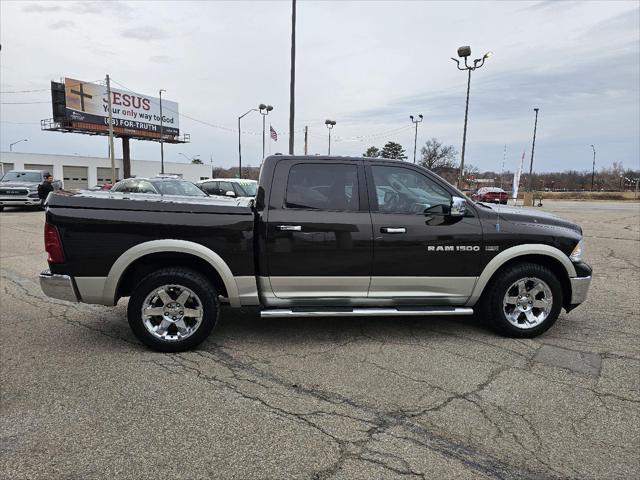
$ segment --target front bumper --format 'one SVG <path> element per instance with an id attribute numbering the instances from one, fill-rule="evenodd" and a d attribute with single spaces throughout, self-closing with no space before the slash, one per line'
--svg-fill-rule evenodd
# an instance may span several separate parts
<path id="1" fill-rule="evenodd" d="M 0 197 L 0 206 L 33 206 L 40 205 L 41 201 L 39 198 L 32 198 L 23 196 L 21 197 Z"/>
<path id="2" fill-rule="evenodd" d="M 40 274 L 40 285 L 43 292 L 49 297 L 73 302 L 79 302 L 79 297 L 72 277 L 65 275 L 52 274 L 48 269 Z"/>
<path id="3" fill-rule="evenodd" d="M 588 276 L 586 277 L 580 277 L 570 278 L 571 288 L 572 293 L 570 302 L 572 306 L 581 304 L 586 300 L 592 277 Z"/>

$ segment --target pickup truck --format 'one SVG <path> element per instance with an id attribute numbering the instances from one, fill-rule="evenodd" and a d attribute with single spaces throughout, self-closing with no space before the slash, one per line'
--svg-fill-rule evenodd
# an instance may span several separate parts
<path id="1" fill-rule="evenodd" d="M 0 211 L 4 210 L 4 206 L 25 206 L 29 207 L 41 205 L 41 201 L 38 195 L 38 185 L 41 184 L 49 173 L 48 171 L 40 170 L 11 170 L 4 175 L 0 180 Z M 54 190 L 58 190 L 62 188 L 62 182 L 56 179 L 53 183 Z"/>
<path id="2" fill-rule="evenodd" d="M 157 196 L 131 194 L 118 197 L 106 192 L 50 195 L 46 211 L 45 240 L 49 269 L 40 275 L 41 288 L 47 296 L 77 302 L 111 305 L 128 296 L 128 321 L 135 335 L 146 345 L 169 353 L 191 348 L 203 341 L 215 327 L 223 302 L 233 307 L 260 307 L 261 317 L 363 316 L 368 317 L 477 315 L 502 335 L 533 338 L 552 326 L 563 308 L 568 312 L 585 300 L 593 271 L 583 260 L 582 230 L 578 225 L 549 214 L 518 208 L 473 202 L 439 176 L 419 166 L 395 160 L 360 158 L 274 155 L 264 161 L 255 199 L 195 198 L 185 201 Z"/>

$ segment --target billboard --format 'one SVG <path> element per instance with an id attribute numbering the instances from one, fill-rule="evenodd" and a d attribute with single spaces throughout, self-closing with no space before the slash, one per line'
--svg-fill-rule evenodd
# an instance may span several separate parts
<path id="1" fill-rule="evenodd" d="M 149 135 L 159 138 L 161 130 L 160 103 L 159 98 L 111 88 L 112 118 L 114 129 Z M 108 126 L 108 98 L 105 86 L 93 83 L 89 83 L 69 78 L 65 78 L 64 82 L 66 119 L 74 123 L 86 125 L 91 129 L 90 125 Z M 162 99 L 162 136 L 179 136 L 179 126 L 178 103 Z"/>

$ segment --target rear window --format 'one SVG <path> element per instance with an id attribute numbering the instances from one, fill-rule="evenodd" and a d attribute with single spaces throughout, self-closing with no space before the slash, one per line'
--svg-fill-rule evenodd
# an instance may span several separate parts
<path id="1" fill-rule="evenodd" d="M 329 210 L 359 210 L 359 204 L 357 166 L 353 165 L 324 163 L 322 164 L 314 163 L 312 164 L 296 164 L 290 168 L 287 184 L 285 204 L 286 208 Z"/>
<path id="2" fill-rule="evenodd" d="M 164 195 L 171 195 L 202 196 L 207 196 L 206 194 L 192 183 L 187 181 L 175 180 L 165 180 L 161 181 L 154 181 L 153 184 L 160 193 Z"/>

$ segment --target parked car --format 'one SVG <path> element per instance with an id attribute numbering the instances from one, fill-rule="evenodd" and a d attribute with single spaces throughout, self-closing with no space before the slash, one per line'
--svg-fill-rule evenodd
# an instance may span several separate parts
<path id="1" fill-rule="evenodd" d="M 257 190 L 258 182 L 254 180 L 230 178 L 217 178 L 213 179 L 205 180 L 196 183 L 197 186 L 209 195 L 218 195 L 227 196 L 235 198 L 248 197 L 255 197 Z"/>
<path id="2" fill-rule="evenodd" d="M 475 192 L 471 197 L 474 200 L 480 202 L 494 203 L 507 204 L 508 198 L 508 194 L 503 189 L 496 187 L 482 187 Z"/>
<path id="3" fill-rule="evenodd" d="M 7 206 L 40 206 L 41 202 L 38 195 L 38 185 L 41 184 L 49 173 L 48 171 L 40 170 L 11 170 L 4 175 L 0 180 L 0 212 Z M 63 183 L 59 180 L 54 180 L 53 184 L 54 190 L 60 190 Z"/>
<path id="4" fill-rule="evenodd" d="M 113 193 L 132 193 L 166 195 L 188 196 L 204 197 L 208 195 L 198 188 L 194 183 L 172 176 L 158 176 L 149 178 L 131 178 L 119 181 L 108 190 Z"/>
<path id="5" fill-rule="evenodd" d="M 127 318 L 135 335 L 145 344 L 160 351 L 181 351 L 201 343 L 215 327 L 222 302 L 234 307 L 261 306 L 261 317 L 363 316 L 368 317 L 472 315 L 475 311 L 502 335 L 531 338 L 551 328 L 563 307 L 568 313 L 586 299 L 593 271 L 583 260 L 582 229 L 574 223 L 547 213 L 468 201 L 457 189 L 423 167 L 396 160 L 305 156 L 271 156 L 264 160 L 256 199 L 192 198 L 186 203 L 148 194 L 148 201 L 112 197 L 108 192 L 87 192 L 83 195 L 51 195 L 46 215 L 45 240 L 49 269 L 40 275 L 41 288 L 52 298 L 114 306 L 121 297 L 129 297 Z"/>

